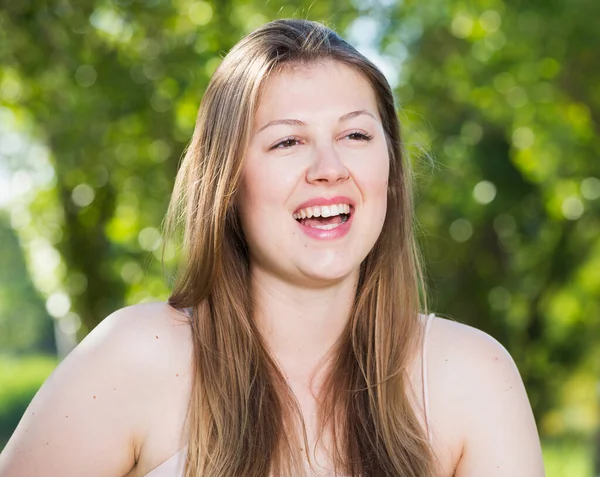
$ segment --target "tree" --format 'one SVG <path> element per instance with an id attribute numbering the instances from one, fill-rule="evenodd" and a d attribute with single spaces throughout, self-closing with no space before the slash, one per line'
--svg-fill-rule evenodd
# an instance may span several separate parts
<path id="1" fill-rule="evenodd" d="M 69 2 L 33 1 L 6 4 L 0 12 L 0 108 L 21 135 L 42 146 L 26 163 L 12 164 L 34 176 L 51 165 L 44 187 L 21 207 L 33 217 L 16 228 L 35 279 L 30 241 L 40 238 L 60 253 L 53 280 L 33 280 L 57 320 L 81 321 L 80 338 L 115 308 L 128 303 L 165 298 L 168 289 L 155 256 L 162 241 L 159 231 L 180 157 L 190 137 L 203 89 L 225 52 L 246 32 L 273 18 L 298 16 L 327 22 L 379 63 L 394 85 L 401 108 L 406 147 L 419 174 L 418 212 L 435 310 L 487 331 L 508 347 L 522 371 L 537 417 L 545 416 L 558 405 L 558 391 L 574 367 L 590 358 L 599 338 L 588 330 L 598 328 L 600 283 L 599 205 L 598 124 L 600 101 L 597 88 L 600 65 L 593 61 L 599 33 L 590 20 L 599 11 L 597 1 L 517 3 L 498 0 L 358 3 L 296 1 L 283 7 L 275 2 L 242 1 L 126 0 Z"/>

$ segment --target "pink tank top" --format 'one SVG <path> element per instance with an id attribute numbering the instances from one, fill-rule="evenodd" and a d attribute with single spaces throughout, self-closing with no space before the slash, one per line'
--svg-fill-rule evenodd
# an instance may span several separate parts
<path id="1" fill-rule="evenodd" d="M 187 455 L 187 445 L 157 467 L 148 473 L 145 477 L 183 477 L 185 460 Z M 427 318 L 425 325 L 422 354 L 421 370 L 424 408 L 424 413 L 427 435 L 430 442 L 432 438 L 430 427 L 428 401 L 427 361 L 427 339 L 431 322 L 433 321 L 434 314 L 430 314 Z"/>

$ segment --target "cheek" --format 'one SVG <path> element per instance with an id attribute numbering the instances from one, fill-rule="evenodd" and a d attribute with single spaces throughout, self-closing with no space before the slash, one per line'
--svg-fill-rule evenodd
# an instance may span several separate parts
<path id="1" fill-rule="evenodd" d="M 267 227 L 272 220 L 265 220 L 285 212 L 286 201 L 294 186 L 294 178 L 292 174 L 284 169 L 281 164 L 270 164 L 265 160 L 261 161 L 249 160 L 245 167 L 237 202 L 241 220 L 244 229 L 256 229 L 258 224 L 262 224 L 261 228 Z"/>
<path id="2" fill-rule="evenodd" d="M 262 209 L 266 207 L 273 207 L 278 204 L 281 208 L 282 195 L 284 195 L 285 187 L 285 179 L 278 174 L 274 174 L 268 167 L 261 170 L 255 169 L 248 169 L 244 175 L 242 182 L 242 193 L 240 198 L 243 206 L 250 206 Z"/>
<path id="3" fill-rule="evenodd" d="M 384 207 L 387 205 L 387 198 L 389 175 L 389 161 L 386 154 L 380 159 L 371 161 L 361 164 L 361 168 L 355 169 L 353 176 L 360 190 L 364 200 L 369 203 L 382 203 Z"/>

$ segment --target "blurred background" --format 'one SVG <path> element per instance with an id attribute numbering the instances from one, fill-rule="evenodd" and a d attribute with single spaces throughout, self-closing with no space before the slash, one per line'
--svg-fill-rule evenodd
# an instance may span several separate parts
<path id="1" fill-rule="evenodd" d="M 123 305 L 166 299 L 170 290 L 160 265 L 161 227 L 180 157 L 192 133 L 199 102 L 209 79 L 228 50 L 245 34 L 273 18 L 296 17 L 322 21 L 340 33 L 382 69 L 395 90 L 406 144 L 417 175 L 417 212 L 431 295 L 431 308 L 439 314 L 478 327 L 498 339 L 512 354 L 525 382 L 542 437 L 548 476 L 591 477 L 600 474 L 599 455 L 600 309 L 600 30 L 595 20 L 600 16 L 598 0 L 431 0 L 281 1 L 265 0 L 22 0 L 0 2 L 0 449 L 6 443 L 33 395 L 58 363 L 100 320 Z M 167 260 L 175 254 L 173 244 L 167 247 Z"/>

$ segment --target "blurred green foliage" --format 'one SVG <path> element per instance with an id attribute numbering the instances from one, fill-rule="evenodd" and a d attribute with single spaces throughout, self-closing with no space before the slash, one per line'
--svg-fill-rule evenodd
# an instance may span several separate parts
<path id="1" fill-rule="evenodd" d="M 14 351 L 46 346 L 54 331 L 46 314 L 52 315 L 60 332 L 81 337 L 109 313 L 125 304 L 166 298 L 168 290 L 157 259 L 161 241 L 160 228 L 180 157 L 191 135 L 201 94 L 224 54 L 241 36 L 270 19 L 295 16 L 322 21 L 333 27 L 382 67 L 396 91 L 407 149 L 418 173 L 417 210 L 434 311 L 488 331 L 508 348 L 520 368 L 543 436 L 590 435 L 598 422 L 595 387 L 600 375 L 600 160 L 600 63 L 598 59 L 600 2 L 596 0 L 551 1 L 453 0 L 290 1 L 94 0 L 27 0 L 5 3 L 0 10 L 0 179 L 10 171 L 9 218 L 1 222 L 3 271 L 0 298 L 0 332 L 0 345 Z"/>
<path id="2" fill-rule="evenodd" d="M 32 398 L 57 365 L 58 361 L 55 356 L 41 355 L 31 355 L 20 359 L 4 355 L 0 355 L 0 402 L 0 450 L 4 447 L 24 413 Z"/>
<path id="3" fill-rule="evenodd" d="M 547 441 L 543 443 L 543 454 L 546 471 L 546 477 L 556 477 L 573 476 L 582 477 L 595 475 L 593 469 L 592 448 L 589 442 L 582 441 L 581 439 L 561 439 L 556 441 Z"/>
<path id="4" fill-rule="evenodd" d="M 2 246 L 2 267 L 0 267 L 0 328 L 0 349 L 5 352 L 30 349 L 35 348 L 40 351 L 51 353 L 55 352 L 52 321 L 48 319 L 43 300 L 38 294 L 31 280 L 26 268 L 18 239 L 8 223 L 7 214 L 0 211 L 0 242 Z"/>
<path id="5" fill-rule="evenodd" d="M 426 255 L 439 309 L 489 332 L 507 346 L 519 364 L 538 416 L 545 415 L 558 404 L 559 389 L 597 344 L 599 335 L 588 330 L 600 329 L 600 200 L 599 128 L 600 96 L 594 86 L 600 78 L 600 65 L 591 63 L 600 37 L 589 15 L 600 12 L 598 1 L 579 1 L 578 8 L 559 2 L 529 2 L 525 5 L 492 0 L 477 2 L 431 1 L 413 8 L 399 7 L 396 11 L 397 24 L 418 20 L 423 29 L 402 72 L 399 95 L 407 117 L 414 125 L 421 139 L 432 148 L 438 168 L 422 186 L 418 215 L 426 231 Z M 399 39 L 395 21 L 390 23 L 381 40 L 384 49 Z M 563 431 L 577 423 L 549 419 L 544 422 L 546 432 Z"/>

